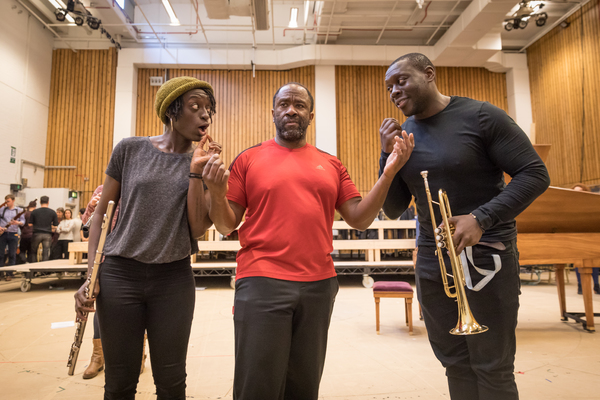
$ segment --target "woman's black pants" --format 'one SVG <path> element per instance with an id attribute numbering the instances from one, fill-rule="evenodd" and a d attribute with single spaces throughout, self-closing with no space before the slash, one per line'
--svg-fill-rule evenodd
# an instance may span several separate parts
<path id="1" fill-rule="evenodd" d="M 100 323 L 101 337 L 105 361 L 105 400 L 134 400 L 140 371 L 145 330 L 147 331 L 151 360 L 152 371 L 158 400 L 185 399 L 186 382 L 186 358 L 195 302 L 195 284 L 189 258 L 166 264 L 145 264 L 135 260 L 118 257 L 106 257 L 100 269 L 100 292 L 97 303 L 97 312 Z"/>

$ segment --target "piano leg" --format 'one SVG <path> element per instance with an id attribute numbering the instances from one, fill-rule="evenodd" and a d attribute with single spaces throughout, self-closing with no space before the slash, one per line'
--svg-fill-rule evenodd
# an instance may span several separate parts
<path id="1" fill-rule="evenodd" d="M 595 331 L 593 304 L 592 277 L 591 277 L 593 265 L 593 260 L 583 260 L 583 271 L 580 270 L 582 287 L 582 291 L 584 302 L 586 321 L 587 328 L 584 324 L 584 326 L 588 331 Z"/>
<path id="2" fill-rule="evenodd" d="M 557 292 L 558 290 L 559 305 L 561 318 L 564 322 L 568 320 L 566 314 L 565 282 L 564 277 L 565 264 L 555 264 L 555 273 Z"/>
<path id="3" fill-rule="evenodd" d="M 562 285 L 562 289 L 558 288 L 559 294 L 559 298 L 563 320 L 567 320 L 569 318 L 573 319 L 577 322 L 581 323 L 584 329 L 590 332 L 595 332 L 594 316 L 600 316 L 600 313 L 593 313 L 592 284 L 592 280 L 591 276 L 593 267 L 600 263 L 600 261 L 590 259 L 586 259 L 574 264 L 579 270 L 580 275 L 584 306 L 585 313 L 578 312 L 574 313 L 564 311 L 564 275 L 561 273 L 561 284 L 559 286 L 558 274 L 558 264 L 557 267 L 557 287 Z M 563 271 L 565 267 L 561 265 Z"/>

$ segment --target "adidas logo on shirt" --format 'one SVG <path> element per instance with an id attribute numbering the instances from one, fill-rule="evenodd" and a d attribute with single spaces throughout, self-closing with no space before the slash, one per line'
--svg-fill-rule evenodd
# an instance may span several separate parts
<path id="1" fill-rule="evenodd" d="M 324 167 L 323 167 L 320 165 L 319 165 L 315 168 L 318 170 L 323 170 L 324 171 L 325 170 Z"/>

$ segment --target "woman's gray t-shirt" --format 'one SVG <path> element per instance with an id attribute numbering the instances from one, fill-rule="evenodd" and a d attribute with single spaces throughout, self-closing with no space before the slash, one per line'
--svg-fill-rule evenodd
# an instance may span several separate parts
<path id="1" fill-rule="evenodd" d="M 159 264 L 180 260 L 198 251 L 197 241 L 191 237 L 187 213 L 187 198 L 189 183 L 189 171 L 192 154 L 165 153 L 154 147 L 148 137 L 129 137 L 119 142 L 113 151 L 106 173 L 121 184 L 121 203 L 117 222 L 113 230 L 106 239 L 104 251 L 106 256 L 118 256 L 137 260 L 144 263 Z"/>

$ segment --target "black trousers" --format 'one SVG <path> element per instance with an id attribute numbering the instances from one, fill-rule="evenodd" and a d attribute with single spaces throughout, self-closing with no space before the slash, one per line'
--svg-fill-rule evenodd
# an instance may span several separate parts
<path id="1" fill-rule="evenodd" d="M 0 237 L 0 267 L 4 267 L 6 256 L 5 250 L 8 246 L 8 266 L 16 265 L 16 260 L 19 238 L 17 234 L 13 232 L 4 232 Z M 4 273 L 8 276 L 12 276 L 14 274 L 11 272 Z"/>
<path id="2" fill-rule="evenodd" d="M 68 259 L 69 257 L 68 244 L 74 241 L 72 240 L 58 240 L 56 248 L 57 248 L 57 258 L 60 259 Z"/>
<path id="3" fill-rule="evenodd" d="M 93 322 L 93 339 L 100 339 L 101 337 L 99 322 L 97 313 L 94 313 Z"/>
<path id="4" fill-rule="evenodd" d="M 34 258 L 34 262 L 37 262 L 37 254 L 40 243 L 42 244 L 42 261 L 48 261 L 50 257 L 50 254 L 52 242 L 52 234 L 46 233 L 34 233 L 33 235 L 31 249 Z"/>
<path id="5" fill-rule="evenodd" d="M 515 332 L 518 314 L 520 286 L 518 256 L 516 241 L 503 243 L 508 247 L 503 252 L 487 247 L 478 245 L 473 247 L 473 260 L 477 267 L 490 270 L 494 269 L 492 254 L 500 255 L 503 267 L 486 286 L 478 292 L 466 289 L 468 302 L 477 322 L 488 327 L 488 331 L 477 335 L 461 336 L 452 335 L 448 332 L 456 326 L 458 319 L 458 310 L 456 301 L 446 296 L 442 283 L 438 260 L 431 247 L 420 246 L 416 270 L 418 295 L 432 348 L 436 356 L 445 368 L 449 386 L 450 395 L 453 400 L 518 400 L 518 393 L 514 377 L 514 363 L 516 348 Z M 475 285 L 482 277 L 470 266 L 469 270 Z M 429 272 L 433 267 L 437 267 L 437 277 L 433 277 Z M 445 257 L 446 267 L 450 266 L 449 259 Z M 449 277 L 450 285 L 454 282 Z"/>
<path id="6" fill-rule="evenodd" d="M 134 400 L 142 359 L 144 332 L 147 331 L 153 377 L 155 382 L 158 400 L 185 399 L 186 377 L 186 358 L 195 302 L 195 284 L 189 258 L 166 264 L 145 264 L 134 260 L 117 257 L 106 257 L 100 269 L 100 292 L 97 302 L 97 310 L 105 361 L 105 400 L 127 399 Z"/>
<path id="7" fill-rule="evenodd" d="M 233 393 L 233 400 L 316 400 L 325 360 L 329 324 L 338 287 L 337 277 L 314 282 L 294 282 L 261 277 L 250 277 L 237 280 L 234 307 L 235 343 L 235 367 Z"/>
<path id="8" fill-rule="evenodd" d="M 34 262 L 34 255 L 32 251 L 31 252 L 32 240 L 32 236 L 25 238 L 22 236 L 20 240 L 19 246 L 20 252 L 20 262 L 23 264 L 27 263 L 26 262 L 30 263 Z"/>

